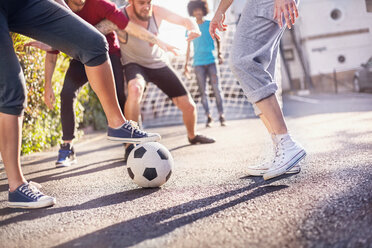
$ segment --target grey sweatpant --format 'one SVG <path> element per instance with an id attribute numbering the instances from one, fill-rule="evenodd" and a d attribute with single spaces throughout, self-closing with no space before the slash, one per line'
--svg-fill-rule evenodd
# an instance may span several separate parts
<path id="1" fill-rule="evenodd" d="M 276 58 L 277 58 L 279 47 L 279 43 L 285 29 L 279 27 L 277 22 L 273 19 L 274 7 L 274 0 L 247 0 L 239 22 L 237 28 L 234 39 L 232 53 L 230 57 L 230 66 L 235 76 L 238 80 L 249 102 L 253 104 L 275 93 L 278 88 L 274 79 Z M 256 114 L 260 114 L 259 113 L 255 107 Z"/>

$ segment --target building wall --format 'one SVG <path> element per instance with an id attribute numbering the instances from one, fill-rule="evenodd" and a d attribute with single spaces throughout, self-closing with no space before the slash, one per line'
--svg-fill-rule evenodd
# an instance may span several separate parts
<path id="1" fill-rule="evenodd" d="M 300 11 L 301 17 L 297 25 L 298 35 L 309 63 L 309 67 L 311 75 L 316 75 L 330 73 L 334 71 L 346 71 L 353 70 L 372 56 L 372 13 L 367 12 L 366 0 L 301 0 Z"/>
<path id="2" fill-rule="evenodd" d="M 335 75 L 339 82 L 347 88 L 351 85 L 354 71 L 363 63 L 367 61 L 372 55 L 372 14 L 371 12 L 372 0 L 302 0 L 299 7 L 300 17 L 297 21 L 294 30 L 296 39 L 304 56 L 305 69 L 307 69 L 311 77 L 316 90 L 325 91 L 334 90 Z M 298 54 L 296 52 L 291 32 L 287 30 L 283 37 L 282 42 L 285 52 L 285 56 L 291 58 L 288 62 L 292 78 L 292 86 L 295 89 L 308 87 L 304 83 L 304 70 L 301 65 Z M 288 90 L 289 83 L 283 82 L 283 90 Z"/>

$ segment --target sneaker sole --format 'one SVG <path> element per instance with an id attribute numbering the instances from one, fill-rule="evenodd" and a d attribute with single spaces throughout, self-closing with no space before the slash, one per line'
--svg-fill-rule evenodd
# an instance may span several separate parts
<path id="1" fill-rule="evenodd" d="M 248 175 L 251 176 L 262 176 L 269 170 L 265 169 L 267 170 L 260 170 L 248 169 Z M 295 174 L 300 172 L 301 170 L 300 166 L 296 165 L 291 168 L 291 169 L 286 172 L 286 174 Z"/>
<path id="2" fill-rule="evenodd" d="M 159 136 L 150 137 L 142 138 L 122 138 L 107 136 L 107 139 L 112 141 L 116 141 L 126 143 L 138 144 L 142 143 L 151 142 L 155 142 L 161 140 L 161 137 Z"/>
<path id="3" fill-rule="evenodd" d="M 288 163 L 291 164 L 287 167 L 283 166 L 283 167 L 276 170 L 270 171 L 264 174 L 263 176 L 264 180 L 268 180 L 276 177 L 286 173 L 299 163 L 306 155 L 306 154 L 305 150 L 303 150 L 293 157 L 291 161 L 294 160 L 294 162 L 292 163 Z M 293 174 L 292 172 L 291 174 Z"/>
<path id="4" fill-rule="evenodd" d="M 77 164 L 77 160 L 76 159 L 72 161 L 67 163 L 60 163 L 56 162 L 56 168 L 68 167 L 74 164 Z"/>
<path id="5" fill-rule="evenodd" d="M 47 207 L 52 206 L 56 204 L 56 199 L 54 198 L 39 202 L 8 202 L 8 207 L 11 208 L 17 208 L 30 209 L 34 209 Z"/>

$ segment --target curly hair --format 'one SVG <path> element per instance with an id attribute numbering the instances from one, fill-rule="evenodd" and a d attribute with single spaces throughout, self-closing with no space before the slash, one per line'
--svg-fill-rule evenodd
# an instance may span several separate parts
<path id="1" fill-rule="evenodd" d="M 193 12 L 194 10 L 199 8 L 200 9 L 203 11 L 203 15 L 205 16 L 209 13 L 209 9 L 208 5 L 207 0 L 191 0 L 188 4 L 187 8 L 190 16 L 193 16 Z"/>

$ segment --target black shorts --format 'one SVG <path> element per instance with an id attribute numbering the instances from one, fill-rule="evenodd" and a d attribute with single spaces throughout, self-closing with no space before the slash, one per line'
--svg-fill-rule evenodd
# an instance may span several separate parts
<path id="1" fill-rule="evenodd" d="M 131 63 L 124 66 L 124 73 L 127 84 L 131 80 L 137 78 L 143 78 L 146 82 L 152 82 L 170 98 L 172 98 L 187 95 L 188 91 L 178 75 L 173 69 L 167 66 L 157 69 L 153 69 L 147 68 L 135 63 Z"/>

